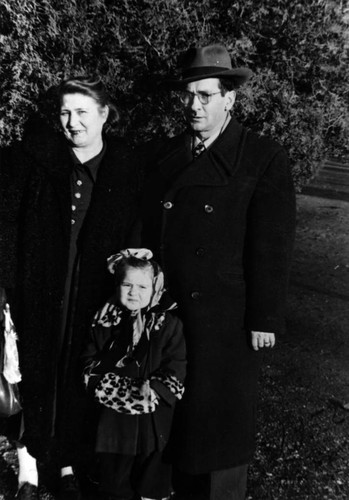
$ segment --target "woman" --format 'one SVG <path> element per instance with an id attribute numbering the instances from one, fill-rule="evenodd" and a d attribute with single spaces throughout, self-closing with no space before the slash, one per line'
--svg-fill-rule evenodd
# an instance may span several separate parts
<path id="1" fill-rule="evenodd" d="M 58 89 L 58 97 L 62 133 L 45 132 L 29 136 L 20 144 L 4 155 L 2 169 L 5 190 L 5 207 L 2 211 L 9 241 L 6 246 L 9 256 L 3 266 L 7 268 L 15 239 L 18 247 L 15 292 L 11 304 L 19 339 L 19 353 L 22 376 L 21 393 L 23 400 L 23 430 L 18 443 L 19 469 L 19 483 L 18 500 L 37 499 L 38 476 L 36 462 L 45 459 L 53 438 L 59 449 L 61 470 L 60 495 L 65 499 L 81 497 L 73 471 L 85 404 L 82 388 L 80 382 L 78 361 L 83 341 L 94 313 L 105 301 L 113 288 L 105 266 L 106 258 L 119 249 L 125 247 L 127 234 L 136 214 L 140 185 L 139 162 L 134 152 L 122 142 L 111 137 L 119 115 L 108 98 L 102 82 L 85 77 L 78 77 L 63 81 Z M 16 223 L 17 233 L 10 229 Z"/>

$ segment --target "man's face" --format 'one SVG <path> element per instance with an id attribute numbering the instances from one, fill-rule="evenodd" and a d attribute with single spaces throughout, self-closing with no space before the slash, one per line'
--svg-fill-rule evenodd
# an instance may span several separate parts
<path id="1" fill-rule="evenodd" d="M 223 96 L 219 84 L 219 78 L 209 78 L 189 83 L 186 88 L 186 91 L 191 93 L 183 105 L 186 117 L 192 129 L 202 138 L 207 138 L 220 130 L 226 120 L 227 114 L 232 107 L 235 101 L 235 91 L 226 92 Z M 210 95 L 209 102 L 206 104 L 201 103 L 197 94 L 202 95 Z"/>

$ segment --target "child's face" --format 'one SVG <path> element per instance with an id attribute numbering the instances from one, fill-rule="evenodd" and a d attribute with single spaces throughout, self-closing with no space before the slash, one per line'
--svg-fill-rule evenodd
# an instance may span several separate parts
<path id="1" fill-rule="evenodd" d="M 145 270 L 133 268 L 126 269 L 125 276 L 117 288 L 118 296 L 121 305 L 132 311 L 143 308 L 149 305 L 153 290 L 152 272 L 149 270 Z"/>

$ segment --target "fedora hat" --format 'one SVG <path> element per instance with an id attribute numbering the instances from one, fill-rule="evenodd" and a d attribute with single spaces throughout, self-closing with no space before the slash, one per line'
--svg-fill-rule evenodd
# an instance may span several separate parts
<path id="1" fill-rule="evenodd" d="M 230 78 L 238 87 L 246 82 L 252 75 L 252 71 L 247 68 L 232 68 L 231 58 L 226 48 L 221 45 L 216 44 L 203 47 L 194 47 L 187 50 L 182 56 L 179 62 L 179 76 L 175 78 L 165 80 L 164 85 L 170 88 L 178 88 L 186 84 L 191 82 L 209 78 Z"/>

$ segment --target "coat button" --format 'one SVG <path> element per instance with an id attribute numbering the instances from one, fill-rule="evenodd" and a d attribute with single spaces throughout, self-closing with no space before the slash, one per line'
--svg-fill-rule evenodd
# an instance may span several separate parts
<path id="1" fill-rule="evenodd" d="M 169 201 L 163 203 L 163 207 L 168 210 L 169 208 L 170 210 L 173 206 L 173 203 Z"/>
<path id="2" fill-rule="evenodd" d="M 208 213 L 212 213 L 214 210 L 213 206 L 206 204 L 204 208 L 205 212 Z"/>
<path id="3" fill-rule="evenodd" d="M 199 300 L 201 295 L 200 292 L 196 291 L 192 291 L 194 292 L 191 292 L 191 298 L 194 300 Z"/>
<path id="4" fill-rule="evenodd" d="M 196 249 L 196 255 L 200 257 L 202 257 L 205 253 L 205 252 L 204 248 L 199 247 L 199 248 Z"/>

